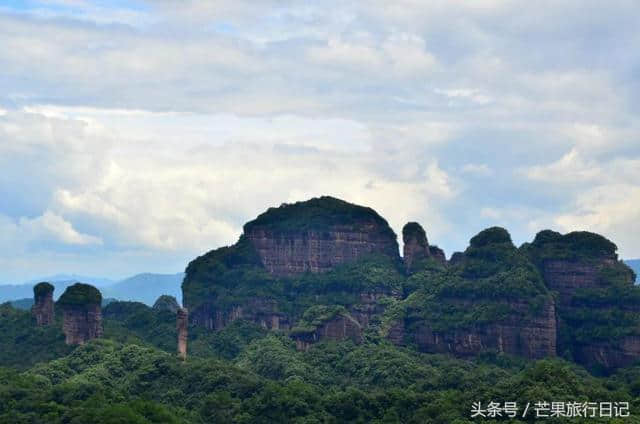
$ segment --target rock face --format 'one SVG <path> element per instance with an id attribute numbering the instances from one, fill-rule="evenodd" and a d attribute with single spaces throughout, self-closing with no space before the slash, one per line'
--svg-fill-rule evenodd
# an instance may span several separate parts
<path id="1" fill-rule="evenodd" d="M 157 311 L 168 311 L 172 313 L 176 313 L 180 307 L 175 297 L 167 295 L 162 295 L 154 302 L 153 309 Z"/>
<path id="2" fill-rule="evenodd" d="M 274 299 L 260 298 L 250 298 L 243 305 L 226 308 L 217 307 L 210 304 L 202 305 L 192 316 L 192 322 L 196 325 L 200 325 L 212 330 L 221 330 L 234 321 L 240 319 L 249 321 L 271 330 L 288 330 L 290 326 L 288 317 L 283 313 L 278 311 L 277 303 Z"/>
<path id="3" fill-rule="evenodd" d="M 188 310 L 185 308 L 179 308 L 177 311 L 177 323 L 178 345 L 177 349 L 178 355 L 182 360 L 186 360 L 187 354 L 188 327 Z"/>
<path id="4" fill-rule="evenodd" d="M 429 245 L 426 233 L 422 226 L 415 222 L 409 222 L 404 226 L 402 231 L 403 239 L 403 260 L 407 273 L 411 273 L 418 270 L 419 263 L 424 260 L 430 258 L 434 259 L 442 264 L 446 264 L 446 259 L 444 251 L 435 245 Z"/>
<path id="5" fill-rule="evenodd" d="M 468 329 L 455 330 L 447 332 L 435 331 L 427 325 L 418 328 L 415 338 L 419 350 L 431 353 L 449 353 L 462 357 L 474 356 L 486 351 L 516 355 L 532 359 L 556 356 L 556 329 L 555 308 L 553 302 L 547 301 L 543 306 L 541 312 L 533 316 L 528 311 L 529 306 L 523 302 L 518 303 L 514 302 L 507 305 L 513 312 L 506 317 L 494 323 L 474 326 Z"/>
<path id="6" fill-rule="evenodd" d="M 403 228 L 402 232 L 404 245 L 403 248 L 403 260 L 406 268 L 409 272 L 413 265 L 420 260 L 430 257 L 430 254 L 428 242 L 424 229 L 417 222 L 408 222 Z"/>
<path id="7" fill-rule="evenodd" d="M 41 282 L 34 286 L 34 304 L 31 310 L 38 326 L 44 326 L 52 324 L 54 320 L 54 305 L 53 298 L 54 286 L 45 282 Z"/>
<path id="8" fill-rule="evenodd" d="M 640 358 L 640 288 L 633 286 L 634 274 L 617 259 L 615 244 L 596 234 L 580 232 L 563 235 L 550 231 L 539 232 L 534 241 L 516 248 L 505 228 L 491 227 L 474 236 L 465 251 L 454 253 L 447 263 L 443 250 L 429 244 L 424 230 L 418 223 L 409 223 L 403 228 L 404 258 L 401 262 L 395 235 L 385 220 L 372 210 L 329 197 L 323 197 L 268 210 L 244 226 L 243 234 L 236 244 L 211 251 L 189 263 L 182 287 L 185 307 L 189 309 L 191 323 L 218 331 L 237 319 L 247 320 L 268 329 L 288 331 L 302 351 L 322 339 L 362 341 L 362 329 L 376 327 L 395 344 L 413 346 L 425 352 L 449 353 L 467 357 L 491 351 L 535 359 L 560 355 L 573 358 L 582 364 L 613 368 L 626 365 Z"/>
<path id="9" fill-rule="evenodd" d="M 570 352 L 575 361 L 587 366 L 598 366 L 608 369 L 629 365 L 640 358 L 640 303 L 633 300 L 640 298 L 640 289 L 634 286 L 634 273 L 617 258 L 616 245 L 600 235 L 586 232 L 576 232 L 563 235 L 549 230 L 539 232 L 532 243 L 523 247 L 538 267 L 549 289 L 558 294 L 559 340 L 559 352 Z"/>
<path id="10" fill-rule="evenodd" d="M 363 343 L 362 326 L 352 316 L 346 314 L 338 314 L 331 318 L 317 325 L 314 329 L 294 331 L 291 337 L 295 340 L 297 350 L 302 351 L 306 351 L 315 343 L 322 340 L 327 340 L 340 341 L 349 339 L 358 344 Z"/>
<path id="11" fill-rule="evenodd" d="M 387 336 L 395 345 L 414 344 L 422 351 L 433 353 L 448 353 L 463 357 L 474 356 L 484 352 L 504 353 L 534 359 L 556 355 L 556 343 L 557 329 L 554 300 L 545 287 L 541 277 L 527 258 L 514 246 L 508 233 L 502 228 L 495 227 L 483 231 L 471 239 L 469 247 L 462 253 L 457 254 L 455 263 L 442 268 L 432 267 L 415 274 L 408 279 L 413 283 L 408 287 L 418 287 L 401 304 L 403 313 L 394 318 L 387 332 Z"/>
<path id="12" fill-rule="evenodd" d="M 103 333 L 102 322 L 101 305 L 102 297 L 100 292 L 95 287 L 85 284 L 77 283 L 68 287 L 58 301 L 58 305 L 62 307 L 63 313 L 63 331 L 65 335 L 65 341 L 67 345 L 83 344 L 92 339 L 101 337 Z"/>
<path id="13" fill-rule="evenodd" d="M 544 261 L 541 266 L 543 276 L 548 285 L 551 290 L 557 291 L 560 296 L 561 305 L 565 306 L 570 304 L 577 290 L 581 289 L 606 288 L 608 285 L 607 281 L 602 279 L 600 275 L 601 270 L 605 267 L 615 265 L 616 258 L 605 256 L 598 258 L 593 258 L 593 260 L 581 260 L 549 259 Z"/>
<path id="14" fill-rule="evenodd" d="M 307 272 L 317 273 L 326 271 L 340 264 L 353 261 L 368 254 L 377 253 L 398 257 L 398 247 L 395 235 L 384 219 L 371 209 L 355 205 L 330 197 L 322 197 L 306 201 L 271 209 L 245 225 L 244 233 L 257 252 L 263 266 L 272 274 L 280 276 L 297 274 Z"/>

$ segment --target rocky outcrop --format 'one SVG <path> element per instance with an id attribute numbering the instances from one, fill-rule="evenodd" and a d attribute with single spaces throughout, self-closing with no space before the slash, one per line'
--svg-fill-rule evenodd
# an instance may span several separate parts
<path id="1" fill-rule="evenodd" d="M 606 342 L 597 342 L 580 346 L 575 350 L 574 359 L 579 363 L 590 365 L 597 364 L 606 369 L 612 369 L 629 366 L 640 360 L 640 336 L 636 335 L 621 338 L 616 343 Z"/>
<path id="2" fill-rule="evenodd" d="M 180 307 L 175 297 L 167 295 L 161 295 L 155 302 L 153 306 L 153 310 L 158 311 L 167 311 L 171 313 L 176 313 Z"/>
<path id="3" fill-rule="evenodd" d="M 402 228 L 403 244 L 403 259 L 406 269 L 410 271 L 415 263 L 426 258 L 430 257 L 429 247 L 426 233 L 422 227 L 417 222 L 409 222 Z"/>
<path id="4" fill-rule="evenodd" d="M 44 326 L 52 324 L 54 321 L 54 305 L 53 298 L 54 286 L 45 282 L 41 282 L 34 286 L 33 290 L 34 292 L 34 304 L 32 307 L 31 312 L 35 319 L 38 326 Z"/>
<path id="5" fill-rule="evenodd" d="M 382 299 L 389 298 L 401 299 L 401 294 L 399 290 L 379 290 L 377 291 L 367 291 L 359 294 L 359 303 L 350 306 L 348 309 L 349 314 L 364 328 L 368 327 L 375 316 L 381 317 L 385 310 L 386 306 Z"/>
<path id="6" fill-rule="evenodd" d="M 429 245 L 426 233 L 422 226 L 415 222 L 409 222 L 404 226 L 402 231 L 403 239 L 403 261 L 405 266 L 405 270 L 409 273 L 416 271 L 421 261 L 429 258 L 433 259 L 442 264 L 446 264 L 446 257 L 444 251 L 437 246 L 433 245 Z"/>
<path id="7" fill-rule="evenodd" d="M 534 359 L 556 355 L 557 326 L 554 300 L 546 288 L 539 274 L 524 255 L 513 245 L 509 233 L 502 228 L 494 227 L 481 232 L 470 240 L 470 245 L 464 252 L 455 255 L 456 260 L 445 267 L 431 267 L 423 272 L 411 275 L 407 288 L 416 290 L 391 310 L 392 314 L 386 319 L 385 332 L 388 339 L 399 345 L 408 344 L 417 346 L 419 350 L 432 353 L 447 353 L 463 357 L 474 356 L 484 352 L 504 353 Z"/>
<path id="8" fill-rule="evenodd" d="M 288 330 L 290 327 L 289 319 L 286 314 L 278 311 L 277 303 L 274 299 L 260 298 L 250 298 L 243 305 L 239 305 L 226 307 L 216 306 L 209 303 L 200 306 L 192 315 L 191 319 L 194 325 L 200 325 L 212 330 L 221 330 L 234 321 L 241 319 L 251 322 L 271 330 Z"/>
<path id="9" fill-rule="evenodd" d="M 563 235 L 554 231 L 546 230 L 539 233 L 531 244 L 524 245 L 523 249 L 538 267 L 548 288 L 557 293 L 560 340 L 559 352 L 569 352 L 576 361 L 587 366 L 597 366 L 608 369 L 629 365 L 640 358 L 640 303 L 633 301 L 640 297 L 640 289 L 634 286 L 634 273 L 618 259 L 615 244 L 600 235 L 587 232 L 574 232 Z M 608 317 L 605 322 L 600 317 Z"/>
<path id="10" fill-rule="evenodd" d="M 355 205 L 330 197 L 323 197 L 271 209 L 245 225 L 244 234 L 254 247 L 262 264 L 271 274 L 280 276 L 291 275 L 307 272 L 317 273 L 326 271 L 340 264 L 350 262 L 372 253 L 384 254 L 395 258 L 399 257 L 396 237 L 386 221 L 371 209 Z"/>
<path id="11" fill-rule="evenodd" d="M 339 341 L 350 340 L 357 344 L 363 343 L 362 326 L 352 317 L 346 313 L 338 313 L 320 323 L 316 323 L 312 328 L 298 327 L 293 330 L 291 337 L 295 340 L 298 351 L 307 351 L 313 344 L 323 340 Z"/>
<path id="12" fill-rule="evenodd" d="M 101 337 L 103 333 L 101 306 L 102 297 L 100 292 L 95 287 L 85 284 L 77 283 L 68 287 L 58 301 L 58 305 L 62 308 L 63 314 L 63 331 L 65 335 L 65 342 L 69 345 L 83 344 L 92 339 Z"/>
<path id="13" fill-rule="evenodd" d="M 188 327 L 188 310 L 185 308 L 179 308 L 177 311 L 177 325 L 178 345 L 177 349 L 178 355 L 182 360 L 186 360 L 187 354 Z"/>
<path id="14" fill-rule="evenodd" d="M 601 278 L 601 270 L 605 267 L 614 265 L 617 259 L 607 256 L 598 258 L 593 258 L 585 260 L 548 259 L 543 261 L 541 268 L 544 279 L 550 289 L 558 292 L 562 307 L 570 304 L 576 291 L 581 289 L 606 288 L 609 284 L 607 281 Z"/>
<path id="15" fill-rule="evenodd" d="M 447 261 L 445 253 L 442 249 L 437 246 L 433 245 L 429 245 L 429 250 L 432 258 L 445 265 Z"/>
<path id="16" fill-rule="evenodd" d="M 520 356 L 532 359 L 544 358 L 556 355 L 556 327 L 555 308 L 552 301 L 547 301 L 540 312 L 532 315 L 528 304 L 521 302 L 512 302 L 505 305 L 512 311 L 509 315 L 492 323 L 476 325 L 469 328 L 446 331 L 434 331 L 428 324 L 418 326 L 414 338 L 419 350 L 431 353 L 448 353 L 464 357 L 477 355 L 483 352 L 494 352 Z M 400 337 L 395 333 L 393 337 Z"/>

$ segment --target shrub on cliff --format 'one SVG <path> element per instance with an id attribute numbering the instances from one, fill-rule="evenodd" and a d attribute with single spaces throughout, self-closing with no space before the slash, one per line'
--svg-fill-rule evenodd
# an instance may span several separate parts
<path id="1" fill-rule="evenodd" d="M 58 300 L 58 304 L 65 306 L 101 305 L 102 299 L 102 295 L 98 289 L 91 285 L 80 283 L 76 283 L 73 285 L 69 286 Z"/>
<path id="2" fill-rule="evenodd" d="M 541 265 L 546 260 L 568 260 L 572 261 L 600 259 L 604 257 L 616 257 L 617 246 L 612 242 L 606 238 L 598 234 L 584 231 L 571 232 L 565 235 L 549 230 L 543 230 L 538 233 L 532 243 L 525 243 L 521 248 L 537 265 Z"/>
<path id="3" fill-rule="evenodd" d="M 37 298 L 44 296 L 49 293 L 53 293 L 53 292 L 55 288 L 54 286 L 47 282 L 40 282 L 33 287 L 34 295 Z"/>
<path id="4" fill-rule="evenodd" d="M 339 199 L 328 196 L 324 196 L 305 201 L 288 204 L 283 204 L 277 208 L 270 208 L 265 212 L 259 215 L 256 219 L 245 224 L 243 233 L 247 234 L 257 227 L 284 232 L 312 230 L 319 231 L 326 231 L 334 225 L 349 226 L 360 229 L 373 223 L 381 233 L 396 239 L 396 235 L 385 220 L 374 209 L 349 203 Z"/>

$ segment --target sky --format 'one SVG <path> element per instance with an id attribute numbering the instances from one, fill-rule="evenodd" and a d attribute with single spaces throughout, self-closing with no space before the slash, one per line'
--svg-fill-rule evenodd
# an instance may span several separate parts
<path id="1" fill-rule="evenodd" d="M 120 278 L 141 272 L 180 272 L 196 256 L 236 241 L 244 224 L 269 207 L 327 194 L 375 208 L 399 234 L 406 221 L 421 222 L 431 243 L 443 247 L 448 255 L 466 247 L 470 238 L 484 228 L 498 224 L 509 230 L 516 245 L 531 240 L 540 229 L 561 231 L 586 230 L 601 233 L 617 244 L 621 258 L 640 258 L 640 33 L 637 29 L 640 4 L 636 1 L 540 1 L 478 0 L 468 2 L 400 0 L 298 2 L 283 0 L 228 1 L 166 0 L 4 0 L 0 10 L 0 283 L 18 282 L 54 273 L 75 273 Z"/>

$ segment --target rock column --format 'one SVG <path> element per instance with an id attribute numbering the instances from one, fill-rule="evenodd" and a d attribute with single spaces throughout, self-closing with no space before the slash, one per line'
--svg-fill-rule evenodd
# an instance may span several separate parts
<path id="1" fill-rule="evenodd" d="M 187 308 L 180 308 L 177 312 L 177 322 L 178 344 L 178 355 L 182 360 L 186 360 L 187 354 L 188 323 L 188 312 Z"/>
<path id="2" fill-rule="evenodd" d="M 407 271 L 411 271 L 417 262 L 430 256 L 430 252 L 426 233 L 420 224 L 413 222 L 409 222 L 404 226 L 402 231 L 404 247 L 403 248 L 403 258 Z"/>
<path id="3" fill-rule="evenodd" d="M 52 324 L 54 320 L 54 309 L 53 296 L 54 286 L 46 282 L 42 282 L 34 286 L 34 304 L 31 310 L 38 326 L 44 326 Z"/>
<path id="4" fill-rule="evenodd" d="M 66 338 L 65 342 L 69 345 L 83 344 L 92 339 L 101 337 L 103 333 L 101 308 L 102 296 L 98 289 L 92 286 L 79 283 L 68 287 L 60 298 L 58 304 L 62 307 L 63 313 L 63 331 Z"/>

